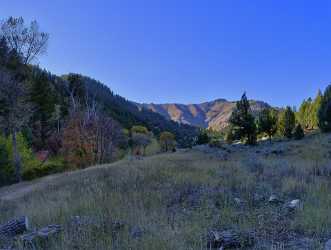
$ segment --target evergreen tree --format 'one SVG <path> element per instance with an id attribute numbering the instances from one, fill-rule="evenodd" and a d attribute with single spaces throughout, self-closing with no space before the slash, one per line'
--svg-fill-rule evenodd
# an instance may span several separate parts
<path id="1" fill-rule="evenodd" d="M 230 123 L 233 129 L 233 133 L 239 136 L 241 140 L 245 141 L 246 143 L 247 144 L 252 145 L 256 144 L 256 131 L 255 117 L 251 114 L 250 105 L 245 92 L 242 96 L 241 100 L 236 103 L 236 107 L 232 114 L 230 118 Z"/>
<path id="2" fill-rule="evenodd" d="M 210 140 L 210 139 L 206 130 L 205 129 L 201 129 L 199 135 L 198 134 L 197 144 L 201 145 L 204 144 L 208 144 Z"/>
<path id="3" fill-rule="evenodd" d="M 319 90 L 316 97 L 315 97 L 314 101 L 312 105 L 312 127 L 313 129 L 317 129 L 318 127 L 318 113 L 321 106 L 323 96 L 321 91 Z"/>
<path id="4" fill-rule="evenodd" d="M 295 126 L 295 114 L 291 108 L 291 107 L 288 106 L 280 115 L 278 125 L 279 131 L 281 135 L 287 137 L 287 138 L 291 138 L 292 137 L 292 133 Z"/>
<path id="5" fill-rule="evenodd" d="M 303 101 L 300 107 L 297 115 L 299 116 L 297 117 L 299 121 L 303 126 L 306 129 L 311 129 L 313 126 L 313 120 L 312 107 L 313 105 L 312 100 L 311 98 L 307 98 L 309 99 Z"/>
<path id="6" fill-rule="evenodd" d="M 31 79 L 31 100 L 34 106 L 35 111 L 32 118 L 33 125 L 33 145 L 38 149 L 44 149 L 47 147 L 46 142 L 52 131 L 52 130 L 56 128 L 56 125 L 52 118 L 55 111 L 56 100 L 56 96 L 52 87 L 50 81 L 46 72 L 42 72 L 38 71 L 33 72 Z"/>
<path id="7" fill-rule="evenodd" d="M 331 85 L 329 85 L 326 89 L 322 98 L 320 107 L 318 113 L 318 120 L 319 128 L 320 128 L 322 132 L 330 132 L 331 130 Z"/>
<path id="8" fill-rule="evenodd" d="M 272 137 L 277 131 L 277 121 L 278 117 L 277 112 L 276 110 L 269 108 L 265 108 L 267 109 L 262 110 L 260 114 L 257 122 L 258 130 L 259 133 L 266 133 L 269 137 L 270 143 Z"/>
<path id="9" fill-rule="evenodd" d="M 302 127 L 300 123 L 298 124 L 297 124 L 294 130 L 293 137 L 294 135 L 294 139 L 298 140 L 302 140 L 300 139 L 304 138 L 305 134 L 304 136 L 304 129 L 303 131 Z"/>

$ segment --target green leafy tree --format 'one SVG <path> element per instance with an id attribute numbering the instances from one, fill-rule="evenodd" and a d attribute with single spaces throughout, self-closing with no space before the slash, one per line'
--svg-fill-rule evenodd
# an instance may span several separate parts
<path id="1" fill-rule="evenodd" d="M 269 137 L 270 143 L 271 141 L 271 139 L 277 131 L 277 126 L 278 114 L 276 110 L 269 108 L 265 108 L 267 109 L 263 109 L 259 115 L 257 123 L 259 133 L 264 133 L 268 135 Z"/>
<path id="2" fill-rule="evenodd" d="M 242 96 L 241 100 L 236 103 L 236 107 L 232 114 L 230 118 L 230 123 L 232 127 L 233 131 L 233 133 L 237 135 L 242 141 L 246 141 L 244 142 L 249 145 L 253 145 L 256 144 L 257 136 L 257 131 L 254 116 L 251 114 L 250 105 L 245 92 Z"/>
<path id="3" fill-rule="evenodd" d="M 143 126 L 139 125 L 138 125 L 131 127 L 131 132 L 129 144 L 130 144 L 132 151 L 133 154 L 136 155 L 145 155 L 147 146 L 151 143 L 151 135 L 147 128 Z"/>
<path id="4" fill-rule="evenodd" d="M 278 126 L 280 134 L 285 137 L 290 138 L 292 137 L 293 130 L 295 126 L 295 114 L 291 108 L 291 107 L 288 106 L 284 111 L 282 111 L 279 117 Z"/>
<path id="5" fill-rule="evenodd" d="M 175 135 L 169 132 L 165 131 L 160 134 L 160 144 L 162 151 L 166 152 L 171 151 L 175 151 L 176 144 Z"/>
<path id="6" fill-rule="evenodd" d="M 131 128 L 131 132 L 132 134 L 135 133 L 146 134 L 146 136 L 149 132 L 147 128 L 143 126 L 139 125 L 136 125 Z"/>

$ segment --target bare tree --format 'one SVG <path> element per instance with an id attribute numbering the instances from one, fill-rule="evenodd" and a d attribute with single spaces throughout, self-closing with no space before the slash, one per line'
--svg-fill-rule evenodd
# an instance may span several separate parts
<path id="1" fill-rule="evenodd" d="M 13 152 L 13 158 L 15 169 L 17 181 L 21 181 L 21 172 L 22 166 L 20 154 L 18 150 L 17 141 L 17 133 L 19 133 L 24 125 L 28 122 L 30 115 L 31 111 L 30 106 L 28 99 L 28 90 L 23 82 L 19 81 L 12 75 L 10 73 L 0 69 L 0 102 L 1 106 L 0 111 L 0 123 L 8 133 L 12 136 Z"/>
<path id="2" fill-rule="evenodd" d="M 29 26 L 26 26 L 22 17 L 16 18 L 10 17 L 0 23 L 0 37 L 6 38 L 5 39 L 9 48 L 15 50 L 23 59 L 23 63 L 27 64 L 34 60 L 40 55 L 46 52 L 47 47 L 49 38 L 49 34 L 44 32 L 40 32 L 38 23 L 36 21 L 32 21 Z"/>
<path id="3" fill-rule="evenodd" d="M 63 151 L 67 161 L 79 168 L 83 168 L 91 165 L 109 162 L 114 159 L 114 152 L 127 142 L 121 127 L 116 121 L 106 115 L 98 109 L 94 100 L 88 102 L 83 107 L 75 105 L 79 102 L 74 101 L 72 105 L 67 123 L 64 129 L 62 144 L 63 142 Z"/>

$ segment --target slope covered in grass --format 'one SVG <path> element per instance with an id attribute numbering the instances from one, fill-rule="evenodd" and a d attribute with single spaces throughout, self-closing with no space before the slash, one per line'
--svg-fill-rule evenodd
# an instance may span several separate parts
<path id="1" fill-rule="evenodd" d="M 33 227 L 39 227 L 54 223 L 63 225 L 63 231 L 59 237 L 48 243 L 47 249 L 207 249 L 208 233 L 212 230 L 234 230 L 241 233 L 247 232 L 254 238 L 253 245 L 244 249 L 322 249 L 326 240 L 331 237 L 331 214 L 330 155 L 331 137 L 316 135 L 300 141 L 280 142 L 270 145 L 266 143 L 253 148 L 239 145 L 226 146 L 222 149 L 209 148 L 204 146 L 171 154 L 162 154 L 140 159 L 126 159 L 110 165 L 99 166 L 80 171 L 51 176 L 33 182 L 20 184 L 0 189 L 0 223 L 17 216 L 26 215 L 30 218 Z M 290 212 L 286 207 L 287 202 L 299 198 L 303 206 Z M 271 204 L 268 200 L 273 193 L 284 203 Z"/>

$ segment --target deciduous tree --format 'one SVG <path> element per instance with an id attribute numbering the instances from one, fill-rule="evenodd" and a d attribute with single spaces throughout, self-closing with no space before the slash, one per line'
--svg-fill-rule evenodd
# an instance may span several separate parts
<path id="1" fill-rule="evenodd" d="M 174 151 L 176 146 L 175 135 L 169 132 L 165 131 L 160 134 L 160 144 L 162 151 L 166 152 L 170 151 Z"/>
<path id="2" fill-rule="evenodd" d="M 36 59 L 40 55 L 46 52 L 49 38 L 48 34 L 44 32 L 40 32 L 38 23 L 35 21 L 31 22 L 30 25 L 26 25 L 22 17 L 14 18 L 16 17 L 10 17 L 0 23 L 0 36 L 4 38 L 7 44 L 11 50 L 15 50 L 23 59 L 23 63 L 27 64 Z"/>

